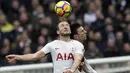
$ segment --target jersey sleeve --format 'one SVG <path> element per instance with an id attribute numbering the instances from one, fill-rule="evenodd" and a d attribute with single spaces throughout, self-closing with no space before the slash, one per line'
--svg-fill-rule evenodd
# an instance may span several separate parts
<path id="1" fill-rule="evenodd" d="M 85 52 L 83 44 L 79 42 L 77 42 L 75 50 L 75 53 L 79 53 L 83 55 L 84 55 L 84 51 Z"/>
<path id="2" fill-rule="evenodd" d="M 41 50 L 42 51 L 46 54 L 52 51 L 50 50 L 51 48 L 51 43 L 49 43 L 45 45 Z"/>

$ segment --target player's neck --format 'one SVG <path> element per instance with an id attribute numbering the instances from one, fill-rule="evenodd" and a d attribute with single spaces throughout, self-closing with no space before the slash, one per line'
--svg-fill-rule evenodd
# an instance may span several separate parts
<path id="1" fill-rule="evenodd" d="M 60 40 L 67 42 L 71 41 L 71 40 L 70 36 L 60 36 Z"/>
<path id="2" fill-rule="evenodd" d="M 77 40 L 82 43 L 83 43 L 83 40 Z"/>
<path id="3" fill-rule="evenodd" d="M 83 43 L 83 40 L 82 40 L 78 38 L 74 38 L 74 39 L 79 41 L 79 42 Z"/>

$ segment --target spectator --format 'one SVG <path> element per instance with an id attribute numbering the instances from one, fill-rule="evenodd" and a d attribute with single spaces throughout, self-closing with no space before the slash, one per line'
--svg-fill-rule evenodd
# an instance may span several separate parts
<path id="1" fill-rule="evenodd" d="M 97 19 L 92 25 L 93 26 L 91 26 L 93 30 L 97 30 L 101 32 L 104 31 L 104 16 L 101 11 L 97 10 L 99 11 L 96 11 L 96 15 Z"/>
<path id="2" fill-rule="evenodd" d="M 100 0 L 95 0 L 94 2 L 96 5 L 97 10 L 102 11 L 102 1 Z"/>
<path id="3" fill-rule="evenodd" d="M 108 38 L 107 47 L 104 51 L 103 53 L 104 57 L 111 57 L 120 56 L 120 54 L 119 50 L 115 45 L 115 40 L 109 39 Z"/>
<path id="4" fill-rule="evenodd" d="M 94 39 L 96 43 L 96 45 L 100 52 L 103 52 L 105 48 L 106 45 L 105 44 L 103 40 L 102 41 L 103 38 L 100 32 L 95 32 Z"/>
<path id="5" fill-rule="evenodd" d="M 130 23 L 127 28 L 127 29 L 124 34 L 124 38 L 125 42 L 129 42 L 130 40 Z"/>
<path id="6" fill-rule="evenodd" d="M 126 14 L 125 22 L 126 24 L 130 24 L 130 14 Z"/>
<path id="7" fill-rule="evenodd" d="M 107 26 L 106 24 L 106 35 L 107 39 L 111 39 L 115 40 L 115 37 L 113 25 L 108 24 Z"/>
<path id="8" fill-rule="evenodd" d="M 123 50 L 123 43 L 124 45 L 123 36 L 123 32 L 118 31 L 117 33 L 116 31 L 116 47 L 119 49 L 120 53 L 121 54 Z"/>
<path id="9" fill-rule="evenodd" d="M 88 41 L 88 49 L 85 53 L 85 57 L 89 59 L 96 58 L 100 58 L 102 55 L 99 51 L 94 42 L 90 41 L 89 43 Z"/>
<path id="10" fill-rule="evenodd" d="M 32 4 L 31 2 L 32 5 L 33 10 L 34 9 L 39 5 L 39 1 L 37 0 L 32 0 Z"/>
<path id="11" fill-rule="evenodd" d="M 13 30 L 13 28 L 12 24 L 9 23 L 6 18 L 5 15 L 0 15 L 0 26 L 1 24 L 0 30 L 3 34 L 3 38 L 8 38 L 9 40 L 13 40 L 13 35 L 11 33 Z"/>
<path id="12" fill-rule="evenodd" d="M 29 22 L 29 17 L 27 13 L 21 13 L 19 19 L 20 22 L 23 27 L 25 28 L 26 26 Z"/>
<path id="13" fill-rule="evenodd" d="M 113 24 L 113 22 L 111 18 L 112 17 L 106 17 L 105 21 L 104 22 L 106 25 L 111 24 Z"/>
<path id="14" fill-rule="evenodd" d="M 129 55 L 130 55 L 130 44 L 128 43 L 124 43 L 124 51 L 122 53 L 124 56 Z"/>
<path id="15" fill-rule="evenodd" d="M 88 36 L 89 41 L 90 40 L 94 40 L 94 31 L 90 30 L 92 31 L 87 32 Z"/>
<path id="16" fill-rule="evenodd" d="M 95 12 L 96 10 L 96 6 L 95 8 L 94 3 L 90 3 L 88 6 L 88 12 L 84 14 L 84 20 L 85 24 L 89 26 L 90 28 L 92 26 L 92 22 L 93 24 L 97 19 Z"/>
<path id="17" fill-rule="evenodd" d="M 26 31 L 25 31 L 20 35 L 19 44 L 19 48 L 22 49 L 25 47 L 29 47 L 31 43 L 31 41 L 29 37 L 28 36 Z"/>
<path id="18" fill-rule="evenodd" d="M 18 20 L 14 20 L 13 25 L 14 29 L 12 33 L 13 35 L 13 40 L 15 40 L 17 36 L 19 36 L 24 30 L 22 26 L 21 26 L 19 21 Z"/>
<path id="19" fill-rule="evenodd" d="M 14 29 L 13 28 L 12 24 L 8 23 L 8 22 L 5 15 L 0 15 L 0 21 L 1 29 L 0 29 L 3 33 L 10 32 Z"/>
<path id="20" fill-rule="evenodd" d="M 9 21 L 13 22 L 13 20 L 17 20 L 19 16 L 19 12 L 18 12 L 20 5 L 18 0 L 12 0 L 11 5 L 10 7 L 9 5 L 9 10 L 7 14 L 9 14 L 7 16 L 9 20 Z"/>
<path id="21" fill-rule="evenodd" d="M 49 36 L 48 35 L 49 30 L 46 28 L 42 28 L 41 31 L 41 35 L 45 36 Z"/>
<path id="22" fill-rule="evenodd" d="M 44 19 L 46 16 L 45 16 L 43 7 L 41 5 L 37 5 L 37 7 L 33 10 L 32 14 L 32 18 L 31 23 L 35 24 L 33 25 L 35 30 L 39 30 L 40 29 L 40 25 L 38 24 L 40 24 L 40 20 Z"/>
<path id="23" fill-rule="evenodd" d="M 10 41 L 8 39 L 4 39 L 3 41 L 2 50 L 1 48 L 0 58 L 2 62 L 0 63 L 3 67 L 4 66 L 8 65 L 8 63 L 6 59 L 5 60 L 5 56 L 9 54 L 9 51 L 11 47 L 10 48 L 11 44 Z"/>
<path id="24" fill-rule="evenodd" d="M 108 16 L 114 18 L 116 17 L 116 11 L 114 6 L 112 5 L 111 4 L 108 8 Z"/>

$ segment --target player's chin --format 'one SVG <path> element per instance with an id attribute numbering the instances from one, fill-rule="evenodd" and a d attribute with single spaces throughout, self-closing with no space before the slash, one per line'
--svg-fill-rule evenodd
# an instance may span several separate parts
<path id="1" fill-rule="evenodd" d="M 70 35 L 72 33 L 68 32 L 65 32 L 64 35 Z"/>
<path id="2" fill-rule="evenodd" d="M 84 40 L 88 39 L 87 38 L 85 34 L 83 37 L 84 37 Z"/>
<path id="3" fill-rule="evenodd" d="M 88 38 L 84 37 L 82 39 L 83 41 L 87 39 Z"/>

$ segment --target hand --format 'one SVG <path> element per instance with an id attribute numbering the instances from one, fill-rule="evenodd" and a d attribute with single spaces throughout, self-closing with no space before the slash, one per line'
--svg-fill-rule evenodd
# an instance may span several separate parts
<path id="1" fill-rule="evenodd" d="M 65 69 L 63 73 L 74 73 L 74 70 L 68 69 L 66 69 L 66 71 Z"/>
<path id="2" fill-rule="evenodd" d="M 17 55 L 7 55 L 6 58 L 7 59 L 9 63 L 13 63 L 14 62 L 17 60 Z"/>
<path id="3" fill-rule="evenodd" d="M 80 73 L 83 68 L 84 62 L 82 62 L 78 68 L 79 72 L 80 70 Z"/>

